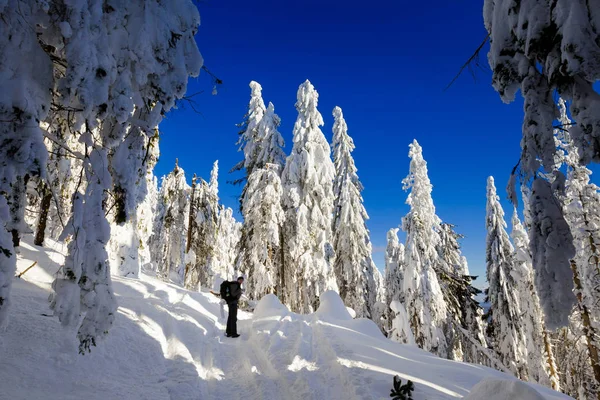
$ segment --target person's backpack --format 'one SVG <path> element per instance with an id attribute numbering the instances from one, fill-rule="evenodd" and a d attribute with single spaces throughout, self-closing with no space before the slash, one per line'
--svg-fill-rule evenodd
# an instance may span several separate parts
<path id="1" fill-rule="evenodd" d="M 230 293 L 230 282 L 228 281 L 223 281 L 220 286 L 220 294 L 221 298 L 226 300 L 230 298 L 231 294 Z"/>

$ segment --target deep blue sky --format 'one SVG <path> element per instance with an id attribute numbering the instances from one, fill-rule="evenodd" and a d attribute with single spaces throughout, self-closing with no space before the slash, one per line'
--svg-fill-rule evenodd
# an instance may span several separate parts
<path id="1" fill-rule="evenodd" d="M 402 217 L 408 210 L 401 182 L 409 171 L 408 146 L 415 137 L 423 147 L 429 170 L 437 213 L 443 220 L 457 225 L 457 230 L 467 237 L 461 242 L 473 274 L 485 275 L 485 225 L 486 177 L 494 175 L 509 222 L 512 209 L 504 199 L 506 182 L 512 168 L 519 159 L 522 116 L 521 96 L 511 105 L 503 104 L 491 85 L 491 74 L 486 62 L 487 47 L 479 59 L 486 70 L 477 70 L 475 81 L 467 70 L 447 92 L 442 91 L 485 36 L 482 18 L 482 1 L 465 0 L 403 1 L 254 1 L 207 0 L 199 3 L 202 22 L 197 38 L 206 66 L 224 82 L 217 96 L 210 95 L 211 83 L 205 73 L 190 82 L 188 93 L 206 90 L 195 98 L 201 116 L 188 107 L 173 111 L 161 126 L 161 156 L 156 173 L 159 177 L 172 170 L 176 156 L 190 178 L 194 172 L 208 180 L 212 163 L 218 158 L 220 165 L 220 194 L 222 203 L 235 209 L 240 188 L 225 183 L 233 177 L 226 172 L 242 157 L 235 147 L 238 129 L 235 125 L 242 120 L 249 98 L 249 82 L 254 79 L 262 85 L 265 102 L 273 102 L 282 122 L 280 130 L 286 141 L 286 152 L 290 152 L 293 125 L 297 115 L 294 106 L 298 85 L 308 78 L 320 93 L 319 108 L 325 120 L 323 131 L 330 142 L 333 119 L 331 113 L 335 105 L 342 107 L 356 147 L 354 154 L 360 177 L 365 187 L 363 195 L 370 218 L 368 223 L 374 248 L 374 258 L 380 270 L 384 268 L 383 254 L 388 229 L 399 225 Z"/>

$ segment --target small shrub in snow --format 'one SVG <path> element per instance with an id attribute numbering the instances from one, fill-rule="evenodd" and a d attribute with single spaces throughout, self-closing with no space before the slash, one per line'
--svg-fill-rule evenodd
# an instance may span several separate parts
<path id="1" fill-rule="evenodd" d="M 401 379 L 397 374 L 393 379 L 393 387 L 391 391 L 390 396 L 393 400 L 412 400 L 412 393 L 414 390 L 414 386 L 413 381 L 409 380 L 403 385 Z"/>

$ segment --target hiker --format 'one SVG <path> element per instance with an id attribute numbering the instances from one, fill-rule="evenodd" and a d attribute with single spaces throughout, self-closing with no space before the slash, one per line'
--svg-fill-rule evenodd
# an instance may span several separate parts
<path id="1" fill-rule="evenodd" d="M 242 294 L 241 286 L 244 280 L 243 276 L 239 276 L 236 281 L 228 282 L 224 282 L 221 287 L 221 298 L 227 302 L 229 311 L 227 322 L 226 335 L 228 337 L 236 338 L 240 336 L 237 332 L 237 318 L 238 302 Z"/>

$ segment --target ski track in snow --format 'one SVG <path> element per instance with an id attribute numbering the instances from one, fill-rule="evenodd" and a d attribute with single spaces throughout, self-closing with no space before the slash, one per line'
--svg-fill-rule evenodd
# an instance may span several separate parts
<path id="1" fill-rule="evenodd" d="M 0 333 L 0 400 L 63 399 L 181 400 L 210 399 L 388 399 L 393 375 L 398 374 L 404 379 L 413 379 L 416 385 L 415 398 L 428 400 L 462 398 L 482 378 L 513 379 L 506 375 L 484 367 L 443 360 L 413 347 L 400 345 L 384 338 L 372 322 L 363 320 L 337 320 L 328 316 L 300 315 L 281 310 L 270 316 L 254 315 L 240 311 L 238 325 L 241 336 L 235 340 L 224 336 L 225 323 L 217 298 L 207 293 L 193 293 L 143 274 L 140 279 L 112 277 L 119 307 L 115 323 L 109 334 L 90 354 L 78 356 L 75 332 L 67 332 L 50 313 L 47 300 L 53 276 L 62 261 L 62 246 L 50 240 L 43 252 L 31 245 L 31 236 L 26 236 L 19 258 L 18 271 L 22 271 L 36 260 L 39 264 L 13 283 L 11 319 L 6 332 Z M 567 398 L 555 392 L 535 386 L 548 399 Z"/>

